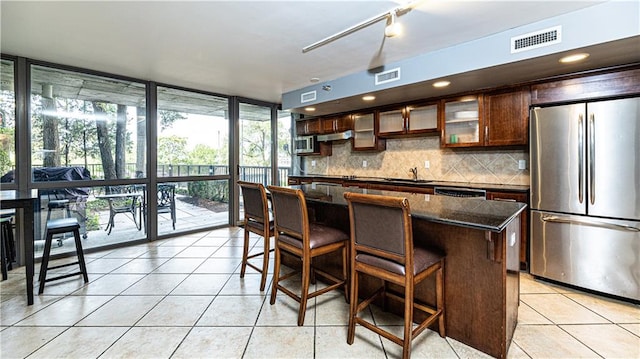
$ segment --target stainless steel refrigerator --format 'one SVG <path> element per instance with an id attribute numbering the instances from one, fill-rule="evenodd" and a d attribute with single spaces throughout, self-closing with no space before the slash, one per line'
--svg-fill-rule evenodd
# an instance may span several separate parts
<path id="1" fill-rule="evenodd" d="M 530 270 L 533 275 L 634 300 L 640 300 L 640 97 L 614 100 L 532 108 L 530 119 L 531 229 Z"/>

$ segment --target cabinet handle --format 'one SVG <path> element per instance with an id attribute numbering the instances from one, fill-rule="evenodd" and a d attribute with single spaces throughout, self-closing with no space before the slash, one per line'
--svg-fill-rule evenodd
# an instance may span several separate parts
<path id="1" fill-rule="evenodd" d="M 485 137 L 484 140 L 485 143 L 489 141 L 488 138 L 488 126 L 485 126 L 484 137 Z"/>

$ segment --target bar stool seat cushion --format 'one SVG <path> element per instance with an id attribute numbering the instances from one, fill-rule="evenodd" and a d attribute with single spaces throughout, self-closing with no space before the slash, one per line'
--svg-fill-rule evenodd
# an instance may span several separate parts
<path id="1" fill-rule="evenodd" d="M 47 221 L 47 229 L 50 231 L 58 231 L 62 230 L 69 231 L 74 229 L 74 227 L 80 227 L 77 218 L 61 218 Z"/>
<path id="2" fill-rule="evenodd" d="M 309 223 L 309 237 L 310 249 L 318 248 L 330 244 L 348 240 L 349 236 L 344 232 L 334 228 L 313 223 Z M 299 239 L 290 236 L 285 234 L 280 234 L 279 240 L 300 249 L 303 249 L 303 242 Z"/>
<path id="3" fill-rule="evenodd" d="M 414 275 L 415 275 L 423 271 L 442 260 L 445 256 L 439 252 L 415 246 L 414 249 Z M 380 268 L 399 275 L 405 275 L 405 268 L 404 264 L 372 255 L 366 254 L 357 254 L 355 258 L 356 262 L 358 262 Z"/>

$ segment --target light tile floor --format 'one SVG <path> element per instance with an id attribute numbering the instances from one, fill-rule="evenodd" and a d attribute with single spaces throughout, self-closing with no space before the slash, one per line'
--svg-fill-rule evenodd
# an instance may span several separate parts
<path id="1" fill-rule="evenodd" d="M 49 283 L 42 295 L 36 296 L 34 306 L 26 305 L 23 267 L 12 270 L 8 280 L 0 282 L 0 358 L 197 358 L 397 358 L 401 356 L 401 347 L 361 327 L 356 330 L 356 341 L 351 346 L 346 343 L 346 317 L 349 309 L 341 293 L 327 294 L 311 300 L 303 327 L 296 327 L 297 303 L 280 294 L 275 305 L 269 305 L 269 290 L 259 291 L 259 275 L 249 269 L 244 279 L 238 277 L 242 246 L 242 229 L 230 228 L 196 235 L 191 235 L 87 255 L 90 283 L 85 285 L 79 277 Z M 508 354 L 509 358 L 640 358 L 640 307 L 535 280 L 524 272 L 521 276 L 521 301 L 518 325 Z M 426 331 L 413 342 L 413 358 L 482 358 L 486 355 L 450 338 L 441 339 L 436 332 Z M 376 310 L 367 314 L 393 331 L 400 331 L 401 319 Z M 257 238 L 253 238 L 253 245 L 262 242 Z M 61 263 L 72 259 L 54 261 Z"/>

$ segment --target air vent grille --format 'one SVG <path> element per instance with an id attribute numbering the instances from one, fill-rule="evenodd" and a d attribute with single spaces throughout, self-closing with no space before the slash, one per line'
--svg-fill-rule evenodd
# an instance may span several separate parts
<path id="1" fill-rule="evenodd" d="M 511 38 L 511 53 L 516 53 L 533 49 L 556 44 L 561 42 L 561 26 L 554 27 L 526 34 Z"/>
<path id="2" fill-rule="evenodd" d="M 316 91 L 314 90 L 315 91 L 305 92 L 307 93 L 302 93 L 301 96 L 300 102 L 303 103 L 314 101 L 316 100 Z"/>
<path id="3" fill-rule="evenodd" d="M 375 76 L 375 85 L 378 85 L 387 83 L 399 80 L 401 72 L 400 73 L 400 68 L 396 68 L 394 69 L 393 69 L 378 73 Z"/>

